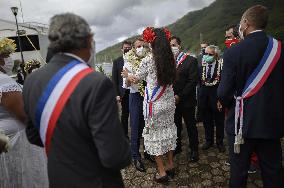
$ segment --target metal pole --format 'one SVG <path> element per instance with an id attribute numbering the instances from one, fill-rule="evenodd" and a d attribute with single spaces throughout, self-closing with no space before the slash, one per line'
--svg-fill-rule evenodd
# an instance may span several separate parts
<path id="1" fill-rule="evenodd" d="M 18 42 L 21 55 L 22 62 L 24 65 L 24 59 L 22 50 L 20 37 L 19 32 L 18 24 L 17 20 L 17 16 L 15 15 L 17 30 Z"/>

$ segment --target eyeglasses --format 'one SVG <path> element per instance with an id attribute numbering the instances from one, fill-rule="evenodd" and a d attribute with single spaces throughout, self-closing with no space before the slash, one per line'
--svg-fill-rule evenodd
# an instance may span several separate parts
<path id="1" fill-rule="evenodd" d="M 216 54 L 205 53 L 204 55 L 214 56 Z"/>

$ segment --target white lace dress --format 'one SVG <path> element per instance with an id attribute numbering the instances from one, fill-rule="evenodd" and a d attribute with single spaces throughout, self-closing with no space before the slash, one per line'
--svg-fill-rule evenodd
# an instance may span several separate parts
<path id="1" fill-rule="evenodd" d="M 153 107 L 152 118 L 146 118 L 147 104 L 147 100 L 144 96 L 144 102 L 143 109 L 145 120 L 145 127 L 142 135 L 144 139 L 145 150 L 148 154 L 156 156 L 164 154 L 176 148 L 177 130 L 174 122 L 175 104 L 174 94 L 172 86 L 168 86 L 165 91 L 163 95 L 157 100 L 153 103 Z M 158 85 L 157 81 L 157 77 L 155 63 L 152 59 L 152 56 L 146 56 L 142 61 L 136 75 L 140 80 L 145 80 L 147 83 L 147 85 L 149 96 L 151 96 L 155 87 Z"/>
<path id="2" fill-rule="evenodd" d="M 44 149 L 30 144 L 27 139 L 25 133 L 24 126 L 11 115 L 1 104 L 2 94 L 6 92 L 22 91 L 21 87 L 11 78 L 5 74 L 0 72 L 0 131 L 9 137 L 9 142 L 10 148 L 8 152 L 0 154 L 0 188 L 48 188 L 47 164 L 46 155 L 45 157 Z"/>

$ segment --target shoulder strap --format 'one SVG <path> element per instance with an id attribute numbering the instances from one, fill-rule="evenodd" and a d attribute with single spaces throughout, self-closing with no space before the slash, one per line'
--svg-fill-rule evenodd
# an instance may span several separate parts
<path id="1" fill-rule="evenodd" d="M 51 138 L 54 130 L 56 126 L 57 121 L 69 98 L 79 83 L 82 79 L 94 70 L 87 65 L 76 60 L 73 60 L 62 68 L 51 78 L 43 92 L 40 98 L 36 108 L 36 126 L 39 130 L 42 142 L 45 145 L 46 153 L 48 153 L 50 146 L 51 142 Z"/>
<path id="2" fill-rule="evenodd" d="M 244 98 L 247 98 L 257 93 L 264 84 L 271 73 L 278 62 L 281 55 L 281 42 L 269 36 L 269 40 L 268 45 L 264 54 L 260 62 L 256 68 L 249 77 L 245 85 L 245 87 L 242 94 Z"/>
<path id="3" fill-rule="evenodd" d="M 245 141 L 242 138 L 243 121 L 244 105 L 244 99 L 248 98 L 256 94 L 262 87 L 267 80 L 273 70 L 278 62 L 281 55 L 281 42 L 280 42 L 275 39 L 271 37 L 269 37 L 269 41 L 265 52 L 263 57 L 260 62 L 256 68 L 252 73 L 248 79 L 245 85 L 245 87 L 241 96 L 236 97 L 235 116 L 235 133 L 236 135 L 235 140 L 236 144 L 241 144 Z M 238 129 L 238 123 L 240 123 L 239 131 Z M 237 149 L 235 152 L 239 152 Z"/>
<path id="4" fill-rule="evenodd" d="M 186 53 L 181 52 L 177 58 L 176 63 L 176 67 L 178 68 L 185 60 L 188 56 Z"/>

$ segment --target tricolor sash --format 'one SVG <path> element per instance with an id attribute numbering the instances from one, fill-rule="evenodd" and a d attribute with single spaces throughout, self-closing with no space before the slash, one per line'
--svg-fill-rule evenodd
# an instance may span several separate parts
<path id="1" fill-rule="evenodd" d="M 260 62 L 256 68 L 249 77 L 246 83 L 241 96 L 236 97 L 235 116 L 235 130 L 236 138 L 241 138 L 241 143 L 238 144 L 243 144 L 244 142 L 242 137 L 243 121 L 243 109 L 244 105 L 243 101 L 248 98 L 256 94 L 262 87 L 266 81 L 276 65 L 279 60 L 281 53 L 281 42 L 280 42 L 275 39 L 271 37 L 269 37 L 269 42 L 263 57 Z M 240 122 L 240 126 L 238 131 L 238 122 Z"/>
<path id="2" fill-rule="evenodd" d="M 161 98 L 165 91 L 167 87 L 168 86 L 162 86 L 164 87 L 158 86 L 157 85 L 154 89 L 152 94 L 150 98 L 149 92 L 147 87 L 146 86 L 145 92 L 145 96 L 147 100 L 146 109 L 145 118 L 147 119 L 152 118 L 153 112 L 153 103 L 159 99 Z"/>
<path id="3" fill-rule="evenodd" d="M 78 60 L 73 60 L 58 71 L 51 79 L 48 83 L 41 96 L 37 105 L 36 110 L 35 118 L 36 122 L 36 126 L 40 133 L 41 140 L 45 147 L 46 152 L 47 154 L 50 148 L 51 140 L 57 121 L 62 111 L 70 96 L 73 92 L 79 83 L 82 79 L 94 70 L 88 66 L 84 63 L 77 61 Z"/>
<path id="4" fill-rule="evenodd" d="M 182 52 L 178 55 L 176 62 L 176 67 L 178 68 L 184 61 L 187 57 L 188 55 Z"/>

